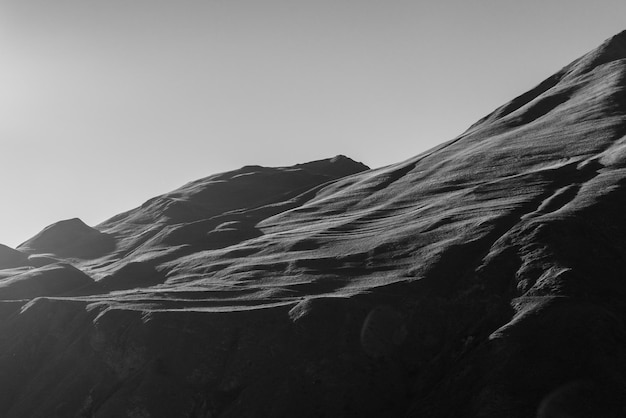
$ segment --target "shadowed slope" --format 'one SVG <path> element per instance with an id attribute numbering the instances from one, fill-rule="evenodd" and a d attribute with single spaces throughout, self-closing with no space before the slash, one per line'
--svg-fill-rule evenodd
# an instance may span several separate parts
<path id="1" fill-rule="evenodd" d="M 344 157 L 283 168 L 250 167 L 197 180 L 95 227 L 115 240 L 115 249 L 90 259 L 72 259 L 79 269 L 97 280 L 88 295 L 3 302 L 0 309 L 0 360 L 0 384 L 0 408 L 7 417 L 62 415 L 108 417 L 129 415 L 154 417 L 323 416 L 507 417 L 557 416 L 573 409 L 575 394 L 586 397 L 586 406 L 598 417 L 622 416 L 626 411 L 625 315 L 626 227 L 623 212 L 626 202 L 626 34 L 619 34 L 528 92 L 485 117 L 458 138 L 399 164 L 370 171 Z M 8 283 L 26 274 L 19 266 L 0 275 Z"/>
<path id="2" fill-rule="evenodd" d="M 82 272 L 71 265 L 65 264 L 54 264 L 43 267 L 29 270 L 6 279 L 0 281 L 0 299 L 4 300 L 19 299 L 31 299 L 43 296 L 58 296 L 74 294 L 87 286 L 93 284 L 93 280 Z"/>
<path id="3" fill-rule="evenodd" d="M 0 244 L 0 269 L 8 269 L 22 266 L 27 265 L 27 255 L 21 252 Z"/>
<path id="4" fill-rule="evenodd" d="M 88 226 L 78 218 L 61 221 L 47 227 L 41 232 L 34 237 L 21 244 L 18 248 L 23 252 L 30 254 L 45 253 L 51 253 L 62 257 L 91 258 L 105 254 L 113 249 L 115 245 L 111 237 L 95 229 Z"/>

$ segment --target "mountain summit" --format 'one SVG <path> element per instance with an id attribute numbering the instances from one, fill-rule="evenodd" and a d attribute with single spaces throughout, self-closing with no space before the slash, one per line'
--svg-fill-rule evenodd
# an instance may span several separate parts
<path id="1" fill-rule="evenodd" d="M 373 170 L 344 156 L 281 168 L 250 166 L 195 181 L 91 228 L 75 218 L 52 225 L 14 250 L 4 247 L 0 263 L 0 410 L 3 417 L 87 416 L 91 417 L 392 416 L 421 417 L 613 417 L 626 415 L 626 302 L 626 220 L 626 34 L 622 32 L 476 123 L 459 137 L 401 163 Z"/>

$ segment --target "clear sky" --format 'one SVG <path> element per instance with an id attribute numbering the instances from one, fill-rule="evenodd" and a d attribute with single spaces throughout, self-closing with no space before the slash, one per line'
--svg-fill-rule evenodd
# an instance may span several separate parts
<path id="1" fill-rule="evenodd" d="M 0 184 L 3 198 L 0 216 L 0 242 L 14 247 L 52 222 L 77 216 L 92 225 L 197 178 L 249 164 L 280 166 L 343 154 L 374 167 L 401 161 L 459 134 L 480 117 L 541 81 L 580 55 L 626 27 L 626 1 L 546 0 L 457 0 L 445 1 L 385 0 L 0 0 Z"/>

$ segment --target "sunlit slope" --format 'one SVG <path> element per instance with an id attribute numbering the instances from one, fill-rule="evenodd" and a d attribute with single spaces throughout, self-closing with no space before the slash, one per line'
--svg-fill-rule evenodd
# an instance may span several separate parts
<path id="1" fill-rule="evenodd" d="M 445 255 L 452 250 L 455 267 L 467 274 L 475 269 L 497 240 L 515 227 L 567 219 L 607 198 L 620 186 L 625 130 L 624 64 L 619 57 L 626 55 L 621 35 L 565 68 L 535 89 L 497 110 L 456 139 L 424 154 L 395 165 L 354 175 L 314 191 L 314 197 L 293 208 L 255 223 L 259 236 L 219 253 L 209 251 L 197 252 L 167 265 L 171 283 L 198 279 L 198 285 L 208 285 L 214 280 L 221 284 L 256 278 L 262 283 L 293 289 L 303 288 L 303 283 L 320 282 L 319 286 L 306 286 L 305 292 L 332 293 L 371 288 L 397 281 L 402 282 L 434 278 L 432 271 L 438 266 L 451 266 Z M 217 266 L 207 275 L 208 266 Z"/>
<path id="2" fill-rule="evenodd" d="M 50 226 L 15 250 L 0 247 L 0 388 L 0 410 L 5 417 L 91 416 L 192 417 L 289 416 L 550 417 L 572 412 L 600 417 L 623 416 L 626 387 L 625 332 L 626 208 L 626 33 L 621 33 L 476 123 L 456 139 L 401 163 L 373 170 L 342 156 L 281 169 L 252 166 L 198 180 L 91 228 L 75 218 Z"/>

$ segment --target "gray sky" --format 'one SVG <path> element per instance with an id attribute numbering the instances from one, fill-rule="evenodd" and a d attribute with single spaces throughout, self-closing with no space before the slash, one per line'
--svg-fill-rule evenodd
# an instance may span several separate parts
<path id="1" fill-rule="evenodd" d="M 528 89 L 613 34 L 625 29 L 626 2 L 622 0 L 594 2 L 578 0 L 511 1 L 325 0 L 0 0 L 0 139 L 2 146 L 0 180 L 4 199 L 0 219 L 0 242 L 15 246 L 54 221 L 77 216 L 92 225 L 196 178 L 250 164 L 286 165 L 343 154 L 375 167 L 401 161 L 457 135 L 483 115 Z"/>

